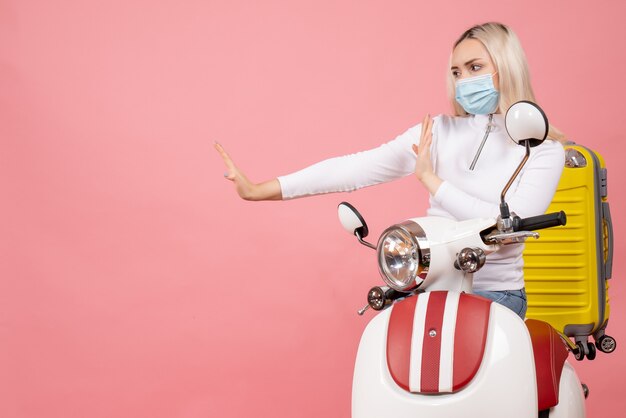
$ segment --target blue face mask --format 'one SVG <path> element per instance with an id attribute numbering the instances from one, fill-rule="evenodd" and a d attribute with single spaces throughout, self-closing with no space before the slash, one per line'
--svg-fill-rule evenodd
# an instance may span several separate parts
<path id="1" fill-rule="evenodd" d="M 494 86 L 492 73 L 460 80 L 456 81 L 456 100 L 463 108 L 467 113 L 477 115 L 483 115 L 490 114 L 496 111 L 499 103 L 499 93 Z"/>

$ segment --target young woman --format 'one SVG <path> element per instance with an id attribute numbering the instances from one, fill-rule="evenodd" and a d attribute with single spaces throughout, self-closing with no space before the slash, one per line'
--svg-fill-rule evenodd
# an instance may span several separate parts
<path id="1" fill-rule="evenodd" d="M 236 166 L 220 144 L 214 145 L 227 166 L 226 178 L 234 183 L 239 196 L 247 200 L 281 200 L 326 193 L 350 191 L 414 174 L 430 194 L 428 215 L 461 220 L 499 215 L 500 192 L 526 152 L 509 138 L 504 127 L 504 114 L 511 105 L 520 100 L 535 101 L 525 56 L 517 36 L 507 26 L 497 23 L 487 23 L 470 28 L 455 42 L 451 56 L 448 89 L 455 115 L 426 116 L 423 121 L 395 139 L 374 149 L 323 161 L 295 173 L 258 184 L 251 183 Z M 548 141 L 533 150 L 529 159 L 507 194 L 508 205 L 522 218 L 545 213 L 555 191 L 564 165 L 564 153 L 560 142 L 562 134 L 551 128 Z M 523 275 L 522 243 L 506 247 L 488 257 L 485 265 L 474 277 L 474 292 L 507 306 L 524 319 L 527 306 Z"/>

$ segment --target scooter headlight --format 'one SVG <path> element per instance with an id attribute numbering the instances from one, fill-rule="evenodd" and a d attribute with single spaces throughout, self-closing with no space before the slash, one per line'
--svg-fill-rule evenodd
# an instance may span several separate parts
<path id="1" fill-rule="evenodd" d="M 418 224 L 412 221 L 408 221 L 401 224 L 394 225 L 384 231 L 379 240 L 377 248 L 379 269 L 384 282 L 392 288 L 398 291 L 410 291 L 418 287 L 423 281 L 426 276 L 430 262 L 430 250 L 424 231 Z"/>

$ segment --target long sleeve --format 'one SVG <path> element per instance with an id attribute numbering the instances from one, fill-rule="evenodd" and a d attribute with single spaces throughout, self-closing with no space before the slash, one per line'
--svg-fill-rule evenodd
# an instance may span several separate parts
<path id="1" fill-rule="evenodd" d="M 347 192 L 400 178 L 413 173 L 415 166 L 415 156 L 410 145 L 419 143 L 421 124 L 411 128 L 393 140 L 374 149 L 334 158 L 328 159 L 291 174 L 278 177 L 281 188 L 283 199 L 288 199 L 319 194 L 337 192 Z"/>
<path id="2" fill-rule="evenodd" d="M 505 197 L 510 209 L 522 217 L 534 216 L 545 213 L 554 195 L 564 166 L 564 152 L 560 143 L 552 141 L 547 141 L 540 146 L 531 150 L 531 155 L 516 183 L 511 188 Z M 444 181 L 433 198 L 435 202 L 455 218 L 461 220 L 482 217 L 490 217 L 499 215 L 499 204 L 478 198 L 455 186 L 452 181 Z M 508 177 L 509 173 L 503 173 L 503 177 Z"/>

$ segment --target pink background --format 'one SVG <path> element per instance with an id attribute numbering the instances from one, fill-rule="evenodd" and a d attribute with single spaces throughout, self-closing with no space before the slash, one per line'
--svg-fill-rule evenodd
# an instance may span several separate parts
<path id="1" fill-rule="evenodd" d="M 450 2 L 317 0 L 231 1 L 130 0 L 105 2 L 0 0 L 0 347 L 0 415 L 4 417 L 238 417 L 246 415 L 288 417 L 349 416 L 353 358 L 366 319 L 356 316 L 369 286 L 380 283 L 373 254 L 346 235 L 336 220 L 336 203 L 348 199 L 367 217 L 374 237 L 390 224 L 424 212 L 427 194 L 413 178 L 355 193 L 278 203 L 251 203 L 240 200 L 222 177 L 223 164 L 211 146 L 218 139 L 252 179 L 260 181 L 289 172 L 326 157 L 374 147 L 417 123 L 426 114 L 448 112 L 444 81 L 451 42 L 469 26 L 492 19 L 507 23 L 518 33 L 527 52 L 538 100 L 556 126 L 606 156 L 616 240 L 610 333 L 626 345 L 624 240 L 625 228 L 623 120 L 626 8 L 623 1 L 496 1 Z M 621 414 L 626 407 L 626 353 L 622 344 L 616 353 L 576 365 L 582 380 L 589 384 L 588 415 Z"/>

